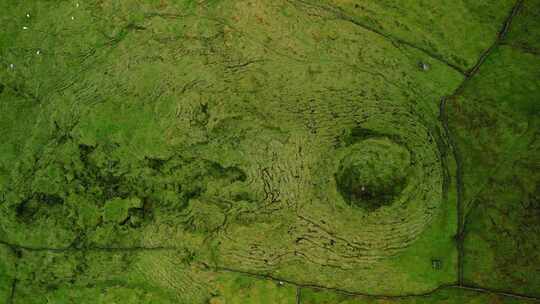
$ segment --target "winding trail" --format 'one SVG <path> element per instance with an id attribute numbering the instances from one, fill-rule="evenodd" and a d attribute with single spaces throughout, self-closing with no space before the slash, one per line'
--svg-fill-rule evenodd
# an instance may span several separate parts
<path id="1" fill-rule="evenodd" d="M 10 292 L 7 299 L 7 304 L 13 304 L 14 302 L 15 295 L 17 283 L 17 279 L 13 279 L 12 283 L 10 287 Z"/>
<path id="2" fill-rule="evenodd" d="M 417 297 L 425 297 L 436 293 L 444 289 L 448 289 L 450 288 L 476 292 L 493 294 L 518 299 L 537 301 L 540 303 L 540 298 L 521 294 L 486 288 L 453 284 L 440 286 L 435 289 L 425 293 L 393 295 L 376 295 L 346 290 L 334 287 L 329 287 L 306 283 L 301 283 L 268 275 L 261 274 L 240 270 L 225 267 L 204 265 L 216 272 L 222 272 L 240 274 L 264 280 L 273 281 L 277 283 L 282 282 L 295 286 L 299 290 L 297 293 L 297 301 L 301 301 L 301 289 L 308 289 L 334 292 L 350 296 L 375 298 L 376 299 L 401 299 Z"/>
<path id="3" fill-rule="evenodd" d="M 56 253 L 69 252 L 81 252 L 79 251 L 88 252 L 123 252 L 146 251 L 174 251 L 180 249 L 172 246 L 165 246 L 145 247 L 141 246 L 125 247 L 79 247 L 70 246 L 66 247 L 37 247 L 15 244 L 0 240 L 0 245 L 6 246 L 15 251 L 21 251 L 19 250 L 34 252 L 52 252 Z"/>
<path id="4" fill-rule="evenodd" d="M 447 60 L 441 55 L 424 48 L 406 40 L 396 37 L 389 33 L 386 33 L 375 28 L 348 15 L 340 9 L 335 7 L 315 4 L 302 0 L 288 0 L 292 3 L 295 2 L 304 6 L 309 7 L 314 7 L 331 13 L 339 19 L 346 21 L 364 29 L 368 31 L 376 34 L 395 44 L 399 44 L 407 46 L 411 48 L 419 51 L 425 54 L 435 60 L 440 62 L 463 75 L 467 76 L 467 71 L 458 65 L 454 64 Z"/>
<path id="5" fill-rule="evenodd" d="M 464 254 L 464 210 L 463 193 L 464 189 L 463 180 L 463 166 L 461 154 L 449 126 L 447 111 L 448 102 L 453 100 L 460 95 L 471 80 L 478 72 L 482 65 L 495 49 L 497 46 L 501 45 L 509 30 L 513 20 L 523 6 L 525 0 L 517 0 L 509 13 L 497 35 L 495 40 L 490 47 L 483 52 L 475 64 L 466 74 L 465 78 L 455 91 L 450 96 L 446 96 L 441 99 L 440 108 L 440 118 L 448 142 L 453 153 L 454 158 L 456 162 L 456 178 L 457 206 L 458 212 L 457 216 L 458 224 L 458 229 L 456 237 L 458 256 L 458 279 L 457 281 L 459 286 L 464 286 L 463 268 Z"/>

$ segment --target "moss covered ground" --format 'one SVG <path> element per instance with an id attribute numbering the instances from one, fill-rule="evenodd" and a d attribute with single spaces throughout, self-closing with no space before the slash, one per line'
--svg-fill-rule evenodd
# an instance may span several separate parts
<path id="1" fill-rule="evenodd" d="M 453 1 L 277 0 L 121 0 L 16 1 L 0 1 L 0 265 L 0 303 L 187 303 L 191 304 L 272 303 L 310 304 L 391 303 L 540 303 L 540 114 L 540 2 L 536 0 Z"/>

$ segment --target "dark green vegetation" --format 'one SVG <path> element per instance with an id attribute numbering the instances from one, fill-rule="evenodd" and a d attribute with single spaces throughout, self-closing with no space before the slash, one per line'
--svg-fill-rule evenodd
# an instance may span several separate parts
<path id="1" fill-rule="evenodd" d="M 540 297 L 540 143 L 540 24 L 540 1 L 454 1 L 363 1 L 359 0 L 209 1 L 0 1 L 0 221 L 0 303 L 295 303 L 536 303 Z"/>
<path id="2" fill-rule="evenodd" d="M 478 304 L 491 303 L 518 304 L 539 303 L 533 299 L 509 297 L 488 292 L 477 292 L 468 288 L 447 288 L 436 291 L 428 295 L 422 296 L 394 298 L 394 299 L 381 297 L 351 296 L 321 291 L 316 291 L 310 290 L 301 293 L 302 303 L 309 304 L 418 304 L 427 303 L 450 304 Z"/>
<path id="3" fill-rule="evenodd" d="M 538 44 L 538 27 L 534 27 L 534 22 L 538 23 L 540 1 L 530 1 L 516 14 L 516 23 L 507 38 L 494 48 L 476 75 L 458 96 L 454 97 L 449 110 L 449 120 L 460 151 L 462 167 L 463 232 L 464 252 L 463 279 L 466 284 L 477 286 L 488 286 L 495 289 L 536 296 L 540 296 L 540 253 L 537 249 L 540 242 L 540 146 L 539 138 L 540 122 L 540 76 Z"/>
<path id="4" fill-rule="evenodd" d="M 386 138 L 374 139 L 369 140 L 372 135 L 370 131 L 359 130 L 356 127 L 353 131 L 352 137 L 360 137 L 360 142 L 355 144 L 349 148 L 348 154 L 341 160 L 336 179 L 337 186 L 344 199 L 350 204 L 372 211 L 382 206 L 391 204 L 394 198 L 404 190 L 406 181 L 406 176 L 410 173 L 411 157 L 408 150 Z"/>

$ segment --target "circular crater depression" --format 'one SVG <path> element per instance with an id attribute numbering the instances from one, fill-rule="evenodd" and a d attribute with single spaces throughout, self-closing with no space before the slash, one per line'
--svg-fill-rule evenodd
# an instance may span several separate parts
<path id="1" fill-rule="evenodd" d="M 407 178 L 411 163 L 411 157 L 408 150 L 404 147 L 386 137 L 380 137 L 367 139 L 350 147 L 348 153 L 341 159 L 338 171 L 336 175 L 337 187 L 344 200 L 350 205 L 369 211 L 374 211 L 383 206 L 391 205 L 395 199 L 403 190 L 407 183 Z"/>
<path id="2" fill-rule="evenodd" d="M 340 237 L 348 241 L 354 249 L 345 249 L 343 256 L 355 256 L 354 263 L 372 261 L 395 254 L 411 245 L 430 224 L 445 200 L 444 171 L 441 155 L 434 133 L 415 114 L 399 108 L 389 109 L 382 107 L 374 110 L 362 123 L 344 131 L 338 139 L 332 163 L 336 198 L 351 208 L 339 208 L 333 217 L 340 232 Z"/>

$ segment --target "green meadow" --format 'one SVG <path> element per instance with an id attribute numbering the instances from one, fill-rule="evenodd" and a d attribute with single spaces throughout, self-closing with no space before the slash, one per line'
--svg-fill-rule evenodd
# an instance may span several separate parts
<path id="1" fill-rule="evenodd" d="M 540 1 L 536 0 L 379 0 L 58 0 L 0 0 L 0 304 L 68 304 L 72 303 L 133 304 L 201 304 L 540 303 Z"/>

